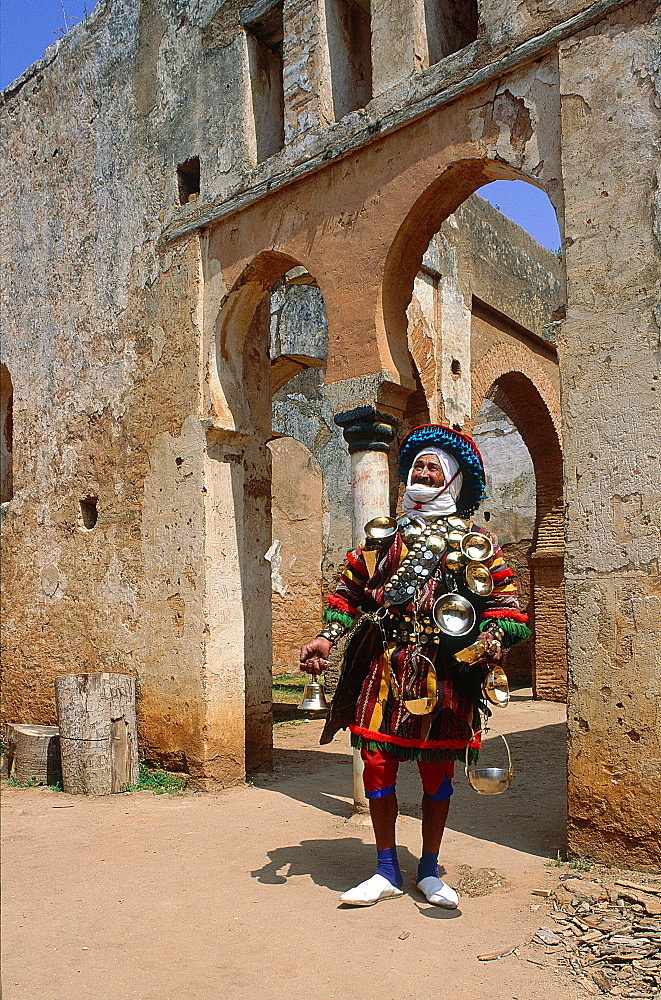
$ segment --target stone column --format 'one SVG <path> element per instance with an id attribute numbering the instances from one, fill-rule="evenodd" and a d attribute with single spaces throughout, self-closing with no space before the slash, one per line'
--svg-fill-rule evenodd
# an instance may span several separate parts
<path id="1" fill-rule="evenodd" d="M 341 427 L 351 455 L 353 514 L 352 524 L 353 544 L 357 545 L 364 539 L 364 526 L 372 518 L 389 514 L 390 508 L 389 473 L 388 455 L 390 442 L 394 439 L 396 420 L 390 415 L 367 405 L 339 413 L 334 418 L 336 424 Z M 369 811 L 368 803 L 364 795 L 362 779 L 362 760 L 358 751 L 354 749 L 353 761 L 354 813 L 365 813 Z"/>
<path id="2" fill-rule="evenodd" d="M 423 0 L 414 0 L 404 3 L 399 0 L 372 0 L 371 6 L 372 50 L 372 94 L 377 96 L 429 65 L 427 49 Z"/>
<path id="3" fill-rule="evenodd" d="M 294 143 L 308 130 L 333 122 L 332 100 L 327 46 L 324 38 L 325 26 L 325 6 L 318 0 L 285 0 L 283 7 L 283 74 L 285 143 Z"/>

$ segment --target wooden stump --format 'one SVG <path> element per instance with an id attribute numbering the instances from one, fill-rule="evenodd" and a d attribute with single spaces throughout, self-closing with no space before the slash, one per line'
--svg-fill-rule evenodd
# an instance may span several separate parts
<path id="1" fill-rule="evenodd" d="M 135 703 L 135 680 L 132 676 L 114 673 L 95 672 L 66 675 L 55 678 L 55 693 L 60 735 L 64 792 L 102 795 L 119 792 L 127 786 L 138 784 L 138 763 Z"/>
<path id="2" fill-rule="evenodd" d="M 22 724 L 8 724 L 7 729 L 8 750 L 7 755 L 7 777 L 12 776 L 18 784 L 38 783 L 52 785 L 57 784 L 61 779 L 60 745 L 58 728 L 53 726 Z"/>

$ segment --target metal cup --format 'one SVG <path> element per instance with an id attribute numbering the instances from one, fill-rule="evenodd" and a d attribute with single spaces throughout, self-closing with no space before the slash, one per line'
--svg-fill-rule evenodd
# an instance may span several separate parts
<path id="1" fill-rule="evenodd" d="M 494 589 L 493 582 L 489 569 L 480 562 L 472 561 L 467 564 L 465 571 L 466 584 L 471 591 L 481 597 L 486 597 L 490 595 Z"/>
<path id="2" fill-rule="evenodd" d="M 501 794 L 509 788 L 514 774 L 514 770 L 509 746 L 504 736 L 499 733 L 505 744 L 508 757 L 508 768 L 468 766 L 469 746 L 466 747 L 465 768 L 465 773 L 471 787 L 479 793 L 488 795 Z"/>
<path id="3" fill-rule="evenodd" d="M 371 541 L 382 542 L 386 540 L 392 540 L 397 532 L 397 521 L 393 518 L 384 516 L 380 516 L 372 519 L 366 524 L 364 529 L 366 537 Z"/>
<path id="4" fill-rule="evenodd" d="M 493 543 L 489 537 L 479 532 L 469 532 L 462 537 L 460 547 L 462 552 L 467 559 L 477 562 L 484 562 L 490 558 L 493 554 Z"/>

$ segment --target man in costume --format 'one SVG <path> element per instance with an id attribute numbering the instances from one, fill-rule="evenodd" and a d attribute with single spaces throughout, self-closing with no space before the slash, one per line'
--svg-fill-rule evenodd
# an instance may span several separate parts
<path id="1" fill-rule="evenodd" d="M 321 633 L 300 651 L 301 669 L 317 675 L 326 668 L 331 646 L 359 621 L 345 651 L 344 666 L 320 743 L 328 743 L 340 728 L 350 727 L 352 745 L 360 750 L 364 766 L 363 779 L 377 846 L 377 873 L 340 897 L 347 905 L 368 905 L 404 894 L 395 843 L 397 769 L 401 760 L 416 760 L 422 782 L 422 849 L 416 885 L 430 903 L 448 908 L 457 907 L 457 893 L 439 877 L 438 854 L 448 812 L 455 758 L 476 757 L 480 747 L 481 716 L 486 710 L 482 689 L 487 671 L 500 661 L 503 650 L 528 637 L 527 616 L 519 610 L 513 574 L 495 538 L 473 525 L 471 517 L 486 493 L 482 458 L 472 438 L 439 424 L 415 428 L 401 443 L 399 473 L 406 486 L 399 522 L 384 517 L 366 526 L 366 541 L 349 553 L 334 594 L 328 596 Z"/>

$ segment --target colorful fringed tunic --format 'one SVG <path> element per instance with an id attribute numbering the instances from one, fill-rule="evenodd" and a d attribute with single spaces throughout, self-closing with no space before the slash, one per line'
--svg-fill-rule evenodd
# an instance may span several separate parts
<path id="1" fill-rule="evenodd" d="M 527 617 L 519 608 L 513 572 L 493 535 L 493 554 L 484 564 L 491 572 L 493 591 L 487 598 L 478 598 L 455 578 L 445 574 L 446 553 L 433 573 L 418 588 L 411 602 L 386 609 L 384 587 L 397 571 L 408 551 L 399 530 L 390 546 L 375 553 L 357 548 L 349 553 L 335 592 L 327 598 L 325 622 L 339 622 L 347 629 L 365 611 L 367 627 L 358 630 L 345 652 L 345 664 L 322 740 L 328 743 L 338 729 L 349 726 L 353 746 L 380 750 L 401 758 L 435 762 L 464 757 L 467 745 L 479 750 L 481 688 L 485 673 L 484 665 L 462 671 L 451 654 L 471 644 L 486 628 L 500 625 L 504 649 L 528 637 Z M 459 640 L 440 633 L 431 613 L 438 596 L 454 590 L 468 596 L 477 613 L 474 629 Z M 369 613 L 382 607 L 384 614 L 380 621 L 370 620 Z M 426 701 L 434 707 L 425 714 L 416 714 Z"/>

